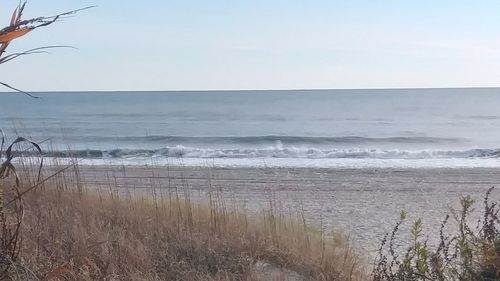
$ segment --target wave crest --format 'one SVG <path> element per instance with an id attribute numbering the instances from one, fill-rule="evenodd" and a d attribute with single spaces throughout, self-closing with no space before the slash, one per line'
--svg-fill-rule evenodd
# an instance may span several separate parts
<path id="1" fill-rule="evenodd" d="M 285 147 L 280 143 L 274 146 L 263 148 L 248 148 L 220 149 L 189 147 L 180 145 L 156 149 L 134 149 L 94 150 L 59 151 L 48 153 L 47 156 L 58 157 L 97 158 L 128 159 L 157 157 L 190 158 L 293 158 L 318 159 L 445 159 L 486 158 L 500 158 L 500 149 L 481 149 L 459 150 L 400 150 L 396 149 L 392 150 L 374 149 L 325 149 L 289 146 Z"/>

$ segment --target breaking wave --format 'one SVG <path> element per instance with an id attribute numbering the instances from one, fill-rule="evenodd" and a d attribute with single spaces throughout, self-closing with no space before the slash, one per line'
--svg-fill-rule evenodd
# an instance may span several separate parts
<path id="1" fill-rule="evenodd" d="M 500 149 L 481 149 L 459 150 L 408 150 L 358 149 L 326 149 L 299 147 L 290 146 L 286 147 L 279 145 L 263 148 L 253 148 L 221 149 L 201 148 L 184 146 L 180 145 L 158 149 L 124 149 L 102 150 L 90 150 L 56 151 L 47 153 L 47 156 L 54 157 L 68 157 L 106 159 L 134 159 L 156 157 L 171 158 L 233 158 L 237 159 L 252 158 L 292 158 L 315 159 L 456 159 L 479 158 L 500 158 Z"/>

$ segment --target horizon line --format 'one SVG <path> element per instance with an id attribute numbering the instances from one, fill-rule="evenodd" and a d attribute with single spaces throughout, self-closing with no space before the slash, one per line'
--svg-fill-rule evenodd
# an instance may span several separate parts
<path id="1" fill-rule="evenodd" d="M 157 90 L 47 90 L 25 91 L 29 93 L 81 93 L 86 92 L 107 93 L 130 92 L 179 92 L 252 92 L 275 91 L 273 92 L 282 91 L 341 91 L 364 90 L 374 90 L 372 91 L 381 90 L 426 90 L 467 89 L 500 89 L 500 86 L 473 86 L 469 87 L 392 87 L 370 88 L 301 88 L 267 89 L 179 89 Z M 0 91 L 0 94 L 5 94 L 20 93 L 22 92 L 10 91 Z"/>

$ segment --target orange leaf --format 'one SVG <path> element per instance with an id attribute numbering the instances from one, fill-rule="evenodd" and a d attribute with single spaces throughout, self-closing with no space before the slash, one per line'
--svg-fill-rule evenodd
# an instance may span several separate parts
<path id="1" fill-rule="evenodd" d="M 32 30 L 33 29 L 27 28 L 23 28 L 9 32 L 5 34 L 0 35 L 0 43 L 4 43 L 9 42 L 13 40 L 26 34 Z"/>
<path id="2" fill-rule="evenodd" d="M 17 19 L 18 8 L 17 7 L 12 15 L 10 24 L 11 26 L 14 25 Z"/>

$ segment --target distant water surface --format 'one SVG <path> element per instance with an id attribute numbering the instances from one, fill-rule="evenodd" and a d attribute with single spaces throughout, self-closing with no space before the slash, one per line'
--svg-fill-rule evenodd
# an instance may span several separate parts
<path id="1" fill-rule="evenodd" d="M 49 139 L 54 155 L 63 156 L 73 154 L 93 163 L 136 164 L 154 163 L 163 164 L 203 165 L 207 163 L 223 166 L 261 166 L 342 167 L 500 167 L 500 88 L 478 89 L 332 90 L 264 91 L 162 92 L 111 92 L 36 93 L 41 99 L 32 99 L 20 94 L 0 94 L 0 126 L 8 136 L 26 135 L 38 141 Z"/>

